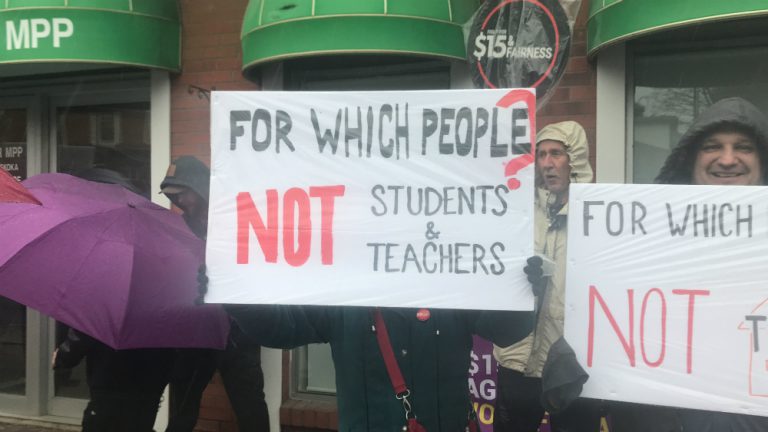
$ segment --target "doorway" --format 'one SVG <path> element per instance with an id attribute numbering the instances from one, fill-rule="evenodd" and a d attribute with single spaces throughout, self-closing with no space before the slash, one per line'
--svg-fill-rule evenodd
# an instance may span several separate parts
<path id="1" fill-rule="evenodd" d="M 38 80 L 5 81 L 0 89 L 0 166 L 20 179 L 44 172 L 59 172 L 74 174 L 93 167 L 115 170 L 131 181 L 148 198 L 151 190 L 150 166 L 151 158 L 151 88 L 149 72 L 125 72 L 117 74 Z M 73 423 L 79 422 L 88 398 L 84 363 L 70 370 L 52 372 L 49 362 L 54 349 L 65 333 L 63 326 L 33 310 L 0 296 L 0 412 L 16 416 L 43 417 L 51 416 Z"/>

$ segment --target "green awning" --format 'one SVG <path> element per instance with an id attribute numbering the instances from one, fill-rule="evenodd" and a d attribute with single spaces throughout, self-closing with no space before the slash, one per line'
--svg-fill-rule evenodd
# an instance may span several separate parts
<path id="1" fill-rule="evenodd" d="M 588 51 L 591 56 L 603 46 L 659 31 L 721 20 L 729 20 L 761 16 L 768 16 L 768 0 L 591 0 L 590 5 L 588 28 Z"/>
<path id="2" fill-rule="evenodd" d="M 157 68 L 175 71 L 180 70 L 180 24 L 177 0 L 5 0 L 0 3 L 1 34 L 5 36 L 0 46 L 0 65 L 40 63 L 103 65 L 119 65 Z"/>
<path id="3" fill-rule="evenodd" d="M 477 9 L 480 0 L 335 0 L 322 2 L 313 0 L 250 0 L 242 26 L 243 71 L 266 62 L 307 56 L 337 54 L 368 54 L 387 53 L 465 59 L 465 50 L 462 26 Z"/>

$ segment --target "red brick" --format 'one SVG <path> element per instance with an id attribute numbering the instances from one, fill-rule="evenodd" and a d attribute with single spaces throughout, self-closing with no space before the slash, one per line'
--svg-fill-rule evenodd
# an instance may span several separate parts
<path id="1" fill-rule="evenodd" d="M 334 430 L 338 430 L 338 414 L 335 412 L 331 414 L 329 429 Z"/>
<path id="2" fill-rule="evenodd" d="M 548 124 L 565 121 L 575 121 L 585 127 L 589 127 L 595 124 L 595 115 L 574 115 L 552 116 L 548 116 L 542 115 L 537 117 L 537 128 L 540 128 Z"/>
<path id="3" fill-rule="evenodd" d="M 220 432 L 220 425 L 218 421 L 215 421 L 199 419 L 195 427 L 194 431 L 207 432 Z"/>
<path id="4" fill-rule="evenodd" d="M 175 110 L 172 112 L 171 119 L 172 122 L 179 121 L 188 121 L 209 122 L 210 118 L 209 110 Z"/>
<path id="5" fill-rule="evenodd" d="M 290 423 L 291 413 L 291 408 L 282 405 L 279 411 L 280 424 L 283 425 L 288 424 Z"/>
<path id="6" fill-rule="evenodd" d="M 216 421 L 220 421 L 227 420 L 234 421 L 235 419 L 231 406 L 227 403 L 227 404 L 221 407 L 214 407 L 210 405 L 210 397 L 204 401 L 207 403 L 201 403 L 199 418 L 202 419 Z"/>
<path id="7" fill-rule="evenodd" d="M 218 61 L 214 59 L 207 59 L 199 58 L 201 59 L 191 60 L 187 59 L 184 63 L 184 72 L 199 72 L 212 70 L 217 69 L 217 65 Z"/>
<path id="8" fill-rule="evenodd" d="M 564 102 L 570 100 L 570 88 L 561 86 L 554 87 L 554 89 L 548 100 L 550 102 Z"/>
<path id="9" fill-rule="evenodd" d="M 591 70 L 591 66 L 587 60 L 587 58 L 583 56 L 572 56 L 569 60 L 567 67 L 566 73 L 583 72 L 587 72 Z"/>
<path id="10" fill-rule="evenodd" d="M 301 420 L 301 426 L 312 428 L 317 427 L 317 412 L 312 409 L 306 408 L 302 411 Z"/>
<path id="11" fill-rule="evenodd" d="M 595 78 L 593 73 L 566 73 L 560 81 L 560 85 L 567 86 L 576 86 L 591 85 Z"/>
<path id="12" fill-rule="evenodd" d="M 240 432 L 236 422 L 222 422 L 221 425 L 221 431 L 224 432 Z"/>
<path id="13" fill-rule="evenodd" d="M 586 55 L 587 50 L 586 49 L 587 46 L 585 41 L 578 41 L 580 42 L 575 41 L 574 42 L 571 47 L 571 53 L 570 51 L 571 56 L 582 56 Z"/>
<path id="14" fill-rule="evenodd" d="M 240 71 L 242 66 L 242 61 L 240 57 L 233 57 L 231 58 L 218 59 L 213 62 L 214 64 L 212 69 L 221 70 L 228 70 L 232 71 L 233 70 Z"/>
<path id="15" fill-rule="evenodd" d="M 570 94 L 571 100 L 577 101 L 578 100 L 596 100 L 596 88 L 591 86 L 576 86 L 570 88 Z"/>

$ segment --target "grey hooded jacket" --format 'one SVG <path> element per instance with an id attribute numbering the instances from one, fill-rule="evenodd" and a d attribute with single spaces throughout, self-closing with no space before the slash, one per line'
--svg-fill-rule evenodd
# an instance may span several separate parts
<path id="1" fill-rule="evenodd" d="M 690 184 L 692 179 L 693 167 L 699 147 L 706 136 L 716 131 L 727 130 L 735 130 L 754 138 L 758 147 L 764 178 L 764 183 L 768 185 L 768 122 L 763 113 L 749 102 L 741 98 L 735 97 L 721 100 L 706 109 L 694 122 L 678 143 L 676 147 L 666 160 L 656 179 L 656 183 L 669 184 Z"/>
<path id="2" fill-rule="evenodd" d="M 667 159 L 656 179 L 656 183 L 669 184 L 691 184 L 694 164 L 700 146 L 706 136 L 713 133 L 725 131 L 737 131 L 752 137 L 757 145 L 764 177 L 763 183 L 768 185 L 768 122 L 762 112 L 746 100 L 735 97 L 721 100 L 709 107 L 696 119 Z M 628 403 L 612 402 L 610 409 L 613 428 L 622 432 L 749 432 L 768 431 L 768 418 L 727 413 Z"/>
<path id="3" fill-rule="evenodd" d="M 521 372 L 528 376 L 540 377 L 551 345 L 563 335 L 567 226 L 568 205 L 563 206 L 555 216 L 549 216 L 549 206 L 554 203 L 555 196 L 540 187 L 543 183 L 537 172 L 537 192 L 534 210 L 534 228 L 535 252 L 546 256 L 555 263 L 554 274 L 549 279 L 541 305 L 535 329 L 530 335 L 518 343 L 506 348 L 494 346 L 494 356 L 501 366 Z M 594 174 L 589 162 L 589 149 L 585 131 L 577 122 L 567 121 L 546 126 L 539 131 L 536 140 L 537 144 L 548 139 L 564 143 L 569 159 L 572 183 L 590 183 Z"/>

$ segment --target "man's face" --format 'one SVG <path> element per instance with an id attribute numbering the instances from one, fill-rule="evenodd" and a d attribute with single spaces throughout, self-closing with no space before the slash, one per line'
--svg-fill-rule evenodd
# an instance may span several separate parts
<path id="1" fill-rule="evenodd" d="M 171 202 L 189 216 L 200 221 L 207 219 L 207 203 L 196 193 L 189 188 L 183 187 L 181 192 L 167 195 Z"/>
<path id="2" fill-rule="evenodd" d="M 716 132 L 706 137 L 698 151 L 692 174 L 692 183 L 698 185 L 761 185 L 763 181 L 763 175 L 759 156 L 756 144 L 750 137 L 738 132 Z"/>
<path id="3" fill-rule="evenodd" d="M 547 190 L 560 197 L 567 197 L 568 189 L 570 182 L 570 178 L 571 168 L 569 162 L 569 157 L 563 143 L 552 140 L 544 140 L 537 144 L 536 157 L 536 166 Z"/>

